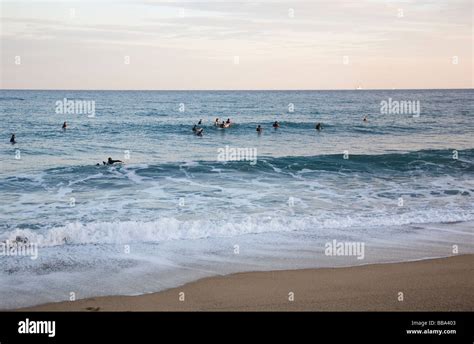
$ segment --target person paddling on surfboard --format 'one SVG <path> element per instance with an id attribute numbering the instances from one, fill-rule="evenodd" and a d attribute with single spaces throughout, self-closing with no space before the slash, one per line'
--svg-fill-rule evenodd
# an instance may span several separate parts
<path id="1" fill-rule="evenodd" d="M 109 156 L 107 163 L 109 165 L 113 165 L 115 163 L 123 163 L 123 161 L 119 160 L 114 160 L 110 157 Z M 104 163 L 105 165 L 105 162 Z"/>

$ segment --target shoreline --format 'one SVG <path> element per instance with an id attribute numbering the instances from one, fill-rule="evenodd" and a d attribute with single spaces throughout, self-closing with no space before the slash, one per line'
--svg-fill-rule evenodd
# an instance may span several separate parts
<path id="1" fill-rule="evenodd" d="M 375 264 L 347 267 L 268 271 L 260 272 L 244 272 L 222 276 L 207 277 L 173 288 L 158 292 L 133 296 L 107 296 L 52 303 L 6 311 L 177 311 L 474 311 L 474 254 L 454 256 L 405 262 Z"/>

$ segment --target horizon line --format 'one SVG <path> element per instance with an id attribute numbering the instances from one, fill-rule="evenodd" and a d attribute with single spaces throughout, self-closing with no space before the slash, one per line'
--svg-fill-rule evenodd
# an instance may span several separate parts
<path id="1" fill-rule="evenodd" d="M 473 87 L 459 88 L 367 88 L 327 89 L 62 89 L 46 88 L 42 89 L 36 88 L 0 88 L 0 91 L 120 91 L 131 92 L 136 91 L 159 92 L 250 92 L 267 92 L 272 91 L 277 92 L 281 91 L 285 92 L 292 91 L 382 91 L 405 90 L 474 90 L 474 85 Z"/>

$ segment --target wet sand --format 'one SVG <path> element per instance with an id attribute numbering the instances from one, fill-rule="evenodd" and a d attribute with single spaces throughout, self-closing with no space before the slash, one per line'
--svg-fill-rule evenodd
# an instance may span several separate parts
<path id="1" fill-rule="evenodd" d="M 19 311 L 474 311 L 474 255 L 461 255 L 452 257 L 400 263 L 380 264 L 342 268 L 330 268 L 240 273 L 224 276 L 206 278 L 175 288 L 155 293 L 136 296 L 109 296 L 53 303 L 23 309 Z"/>

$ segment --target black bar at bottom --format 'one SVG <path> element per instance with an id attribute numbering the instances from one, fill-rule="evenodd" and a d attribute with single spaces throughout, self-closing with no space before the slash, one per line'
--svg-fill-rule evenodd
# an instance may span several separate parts
<path id="1" fill-rule="evenodd" d="M 216 339 L 222 341 L 238 339 L 252 341 L 260 337 L 267 342 L 273 338 L 281 341 L 284 334 L 294 342 L 299 339 L 306 341 L 321 342 L 347 340 L 351 342 L 372 339 L 380 341 L 396 341 L 402 343 L 474 343 L 474 323 L 472 313 L 464 312 L 339 312 L 295 312 L 281 313 L 277 312 L 263 313 L 256 312 L 244 313 L 199 312 L 183 313 L 128 312 L 124 313 L 114 312 L 0 312 L 0 344 L 33 343 L 94 342 L 101 340 L 109 343 L 116 340 L 122 342 L 129 340 L 133 343 L 138 342 L 156 342 L 182 339 L 188 336 L 194 341 L 201 339 Z M 41 331 L 47 333 L 19 333 L 19 331 L 36 332 Z M 54 337 L 52 324 L 47 321 L 54 321 Z"/>

